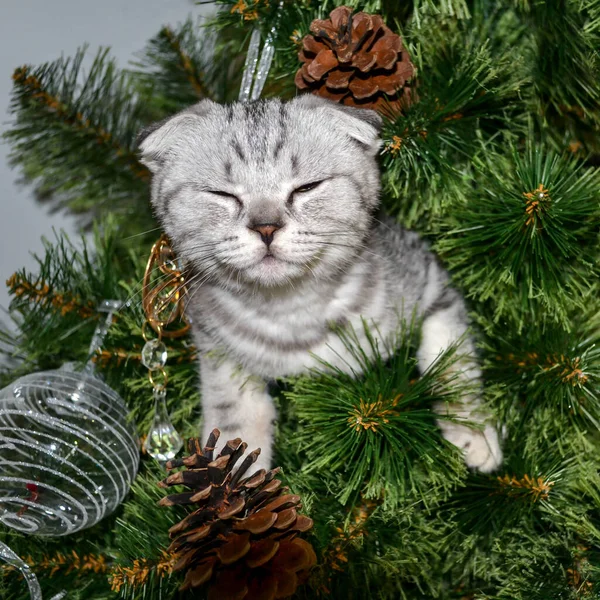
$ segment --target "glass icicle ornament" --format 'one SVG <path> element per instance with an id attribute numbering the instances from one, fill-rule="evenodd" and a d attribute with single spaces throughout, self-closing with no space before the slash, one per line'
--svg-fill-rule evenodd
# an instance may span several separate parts
<path id="1" fill-rule="evenodd" d="M 251 36 L 248 48 L 242 76 L 242 80 L 240 90 L 238 97 L 239 102 L 246 102 L 258 100 L 266 83 L 275 52 L 275 38 L 283 6 L 283 0 L 280 0 L 275 20 L 266 37 L 262 50 L 260 50 L 261 36 L 261 32 L 259 28 L 255 27 Z"/>
<path id="2" fill-rule="evenodd" d="M 76 371 L 68 366 L 55 370 L 30 374 L 20 378 L 0 391 L 0 523 L 24 533 L 46 536 L 62 536 L 90 527 L 115 510 L 128 492 L 137 472 L 139 461 L 139 441 L 134 425 L 128 421 L 128 411 L 122 398 L 95 374 L 95 366 L 91 359 L 82 371 Z M 121 305 L 115 301 L 104 301 L 99 310 L 108 314 L 97 327 L 90 348 L 90 357 L 96 354 L 112 321 L 113 314 Z"/>

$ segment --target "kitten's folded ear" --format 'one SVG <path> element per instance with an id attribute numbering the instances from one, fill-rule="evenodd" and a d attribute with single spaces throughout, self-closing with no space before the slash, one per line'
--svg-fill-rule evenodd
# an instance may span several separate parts
<path id="1" fill-rule="evenodd" d="M 136 141 L 140 152 L 140 161 L 154 173 L 158 170 L 171 149 L 175 147 L 181 136 L 197 127 L 201 118 L 207 115 L 216 104 L 210 100 L 204 100 L 173 116 L 148 126 L 139 133 Z"/>
<path id="2" fill-rule="evenodd" d="M 324 110 L 333 121 L 338 124 L 354 139 L 364 145 L 366 150 L 373 154 L 378 151 L 382 143 L 379 137 L 383 124 L 383 119 L 375 110 L 356 108 L 343 105 L 312 94 L 304 94 L 291 101 L 300 107 Z"/>

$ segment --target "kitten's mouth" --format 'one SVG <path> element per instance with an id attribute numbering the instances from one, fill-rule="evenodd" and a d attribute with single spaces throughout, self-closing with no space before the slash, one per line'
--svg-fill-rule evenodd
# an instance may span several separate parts
<path id="1" fill-rule="evenodd" d="M 303 277 L 307 271 L 307 264 L 291 260 L 286 257 L 281 257 L 274 253 L 269 249 L 251 266 L 247 267 L 244 271 L 245 277 L 254 282 L 258 282 L 268 287 L 283 286 L 289 285 L 290 281 Z"/>
<path id="2" fill-rule="evenodd" d="M 269 265 L 279 263 L 281 264 L 290 262 L 278 256 L 276 256 L 271 249 L 267 249 L 267 250 L 261 259 L 260 259 L 258 264 L 265 265 Z"/>

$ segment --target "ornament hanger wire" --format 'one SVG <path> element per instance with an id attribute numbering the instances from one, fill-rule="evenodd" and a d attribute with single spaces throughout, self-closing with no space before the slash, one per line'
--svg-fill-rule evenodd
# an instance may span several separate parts
<path id="1" fill-rule="evenodd" d="M 29 589 L 30 597 L 31 600 L 42 600 L 42 592 L 37 578 L 31 570 L 30 566 L 25 562 L 7 545 L 0 541 L 0 560 L 4 561 L 9 565 L 19 570 L 26 582 Z M 66 591 L 62 591 L 49 600 L 62 600 L 66 595 Z"/>
<path id="2" fill-rule="evenodd" d="M 123 306 L 123 302 L 116 300 L 103 300 L 96 309 L 98 312 L 107 314 L 103 319 L 102 316 L 94 332 L 90 345 L 88 353 L 88 361 L 83 370 L 89 374 L 94 374 L 95 370 L 95 366 L 94 359 L 101 348 L 105 338 L 112 323 L 114 314 L 120 310 Z"/>

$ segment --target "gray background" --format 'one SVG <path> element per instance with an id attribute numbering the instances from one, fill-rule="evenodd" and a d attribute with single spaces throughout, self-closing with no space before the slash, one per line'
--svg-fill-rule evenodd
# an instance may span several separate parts
<path id="1" fill-rule="evenodd" d="M 189 14 L 198 15 L 211 13 L 212 6 L 196 6 L 189 0 L 91 0 L 0 0 L 0 131 L 5 131 L 10 120 L 8 108 L 12 84 L 11 77 L 15 67 L 25 64 L 37 65 L 60 57 L 73 55 L 80 46 L 89 42 L 89 56 L 93 55 L 98 46 L 110 46 L 119 66 L 124 66 L 165 23 L 173 25 L 186 19 Z M 30 253 L 43 253 L 41 237 L 53 238 L 53 227 L 58 230 L 63 229 L 76 239 L 75 220 L 72 216 L 61 214 L 49 214 L 47 208 L 34 201 L 31 189 L 15 184 L 20 172 L 10 169 L 7 163 L 8 146 L 2 142 L 0 151 L 0 310 L 8 306 L 9 299 L 4 281 L 20 267 L 35 269 L 35 262 Z M 6 314 L 1 310 L 0 320 L 7 322 Z"/>

